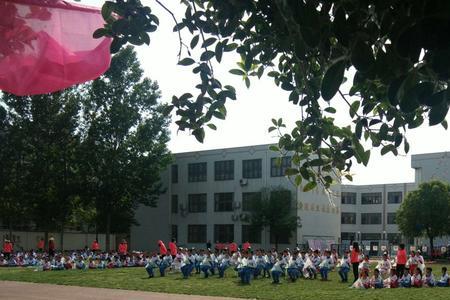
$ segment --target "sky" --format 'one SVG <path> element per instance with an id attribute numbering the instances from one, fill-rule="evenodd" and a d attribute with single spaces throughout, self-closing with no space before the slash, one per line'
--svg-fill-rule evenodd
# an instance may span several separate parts
<path id="1" fill-rule="evenodd" d="M 271 125 L 271 118 L 283 118 L 288 127 L 292 128 L 292 124 L 299 119 L 300 108 L 288 102 L 288 94 L 276 86 L 271 78 L 264 77 L 259 80 L 253 79 L 248 90 L 239 76 L 229 74 L 228 70 L 235 68 L 235 64 L 239 59 L 236 55 L 224 55 L 222 63 L 214 65 L 214 72 L 223 84 L 233 85 L 237 91 L 237 100 L 228 102 L 226 106 L 228 113 L 225 121 L 213 121 L 218 129 L 214 131 L 207 129 L 204 144 L 199 143 L 187 132 L 178 132 L 174 114 L 170 128 L 172 138 L 168 146 L 173 153 L 214 149 L 263 144 L 277 143 L 278 139 L 273 134 L 269 134 L 267 130 Z M 179 44 L 178 35 L 172 31 L 174 23 L 169 14 L 161 9 L 154 0 L 143 0 L 144 4 L 149 5 L 160 20 L 160 25 L 157 31 L 151 34 L 151 43 L 137 48 L 138 56 L 146 76 L 158 82 L 162 93 L 162 100 L 169 103 L 173 95 L 181 95 L 186 92 L 191 92 L 194 96 L 196 91 L 194 87 L 198 82 L 197 76 L 191 72 L 190 67 L 184 67 L 177 65 L 178 60 Z M 380 148 L 372 150 L 370 161 L 367 167 L 354 164 L 352 168 L 353 184 L 372 184 L 410 182 L 414 182 L 414 170 L 410 167 L 411 155 L 415 154 L 450 151 L 450 132 L 443 129 L 440 125 L 429 127 L 426 120 L 421 127 L 407 132 L 406 136 L 410 144 L 410 152 L 406 155 L 395 156 L 390 153 L 384 156 L 380 156 Z M 349 122 L 348 110 L 340 99 L 335 98 L 331 100 L 338 111 L 336 115 L 336 123 L 343 125 Z M 162 2 L 179 16 L 183 14 L 183 10 L 178 9 L 180 5 L 178 0 L 163 0 Z M 101 6 L 103 0 L 81 0 L 82 4 Z M 183 40 L 187 45 L 190 41 L 189 34 L 183 36 Z M 450 122 L 450 115 L 446 118 Z M 185 52 L 182 57 L 188 56 Z"/>

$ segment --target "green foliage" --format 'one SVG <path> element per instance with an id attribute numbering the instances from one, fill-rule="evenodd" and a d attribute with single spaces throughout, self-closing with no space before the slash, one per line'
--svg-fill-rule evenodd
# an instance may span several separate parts
<path id="1" fill-rule="evenodd" d="M 410 151 L 404 135 L 407 130 L 419 127 L 427 117 L 430 125 L 442 124 L 445 128 L 449 102 L 450 46 L 448 35 L 450 28 L 450 2 L 446 0 L 428 1 L 413 0 L 409 1 L 342 0 L 336 1 L 256 0 L 204 0 L 192 1 L 182 0 L 181 4 L 185 9 L 184 15 L 180 20 L 158 0 L 154 5 L 161 5 L 174 18 L 180 41 L 179 60 L 183 51 L 189 56 L 179 63 L 188 66 L 200 77 L 196 95 L 182 100 L 178 97 L 173 98 L 172 105 L 178 117 L 177 123 L 180 130 L 190 130 L 200 142 L 204 139 L 204 127 L 215 118 L 225 118 L 223 111 L 226 101 L 236 98 L 234 90 L 222 84 L 214 74 L 214 62 L 220 63 L 227 52 L 237 52 L 242 59 L 230 73 L 242 77 L 248 88 L 252 77 L 260 78 L 266 71 L 278 87 L 289 92 L 289 101 L 302 107 L 302 114 L 291 132 L 281 132 L 279 136 L 279 149 L 295 152 L 301 158 L 295 166 L 304 179 L 330 187 L 323 178 L 336 170 L 344 175 L 349 173 L 353 158 L 367 166 L 371 150 L 363 149 L 362 140 L 370 141 L 373 147 L 382 147 L 384 153 L 390 152 L 396 155 L 403 143 L 403 152 Z M 142 34 L 156 29 L 157 19 L 138 1 L 107 1 L 104 6 L 106 25 L 97 35 L 105 34 L 114 37 L 114 46 L 140 39 Z M 335 124 L 334 119 L 326 114 L 334 111 L 336 101 L 343 101 L 349 105 L 349 125 L 341 127 Z M 133 23 L 129 32 L 114 31 L 114 27 L 125 22 Z M 322 158 L 322 164 L 314 168 L 309 165 L 312 156 Z M 188 32 L 193 36 L 189 47 L 183 41 L 181 33 Z M 199 57 L 189 51 L 199 44 L 203 47 Z M 350 80 L 350 90 L 341 92 L 342 83 Z M 344 71 L 355 70 L 353 78 L 344 78 Z M 123 18 L 112 20 L 110 10 Z M 130 14 L 130 7 L 137 10 Z M 142 14 L 149 14 L 145 19 Z"/>
<path id="2" fill-rule="evenodd" d="M 396 214 L 396 222 L 404 235 L 411 237 L 427 236 L 430 240 L 431 246 L 433 245 L 433 239 L 449 233 L 450 217 L 450 185 L 439 181 L 429 181 L 431 182 L 422 183 L 417 190 L 408 193 Z"/>
<path id="3" fill-rule="evenodd" d="M 4 93 L 0 103 L 0 217 L 16 226 L 30 219 L 42 231 L 60 230 L 67 226 L 85 225 L 98 231 L 117 232 L 127 232 L 131 224 L 135 224 L 134 213 L 138 205 L 155 205 L 159 194 L 162 190 L 159 175 L 172 159 L 166 145 L 169 139 L 167 128 L 169 121 L 167 106 L 159 102 L 160 92 L 156 83 L 144 77 L 132 47 L 127 47 L 113 57 L 110 69 L 100 78 L 92 82 L 57 93 L 28 97 L 18 97 Z"/>
<path id="4" fill-rule="evenodd" d="M 170 119 L 167 114 L 167 107 L 159 102 L 160 92 L 156 83 L 143 76 L 143 71 L 140 67 L 135 52 L 130 46 L 113 56 L 110 69 L 102 76 L 85 87 L 83 92 L 86 96 L 82 100 L 82 150 L 83 160 L 82 171 L 85 189 L 82 198 L 95 201 L 93 205 L 97 211 L 97 224 L 101 230 L 105 230 L 108 236 L 110 232 L 125 232 L 134 221 L 134 210 L 139 204 L 155 206 L 158 195 L 163 191 L 159 181 L 161 172 L 172 159 L 166 146 L 169 139 L 167 127 Z"/>
<path id="5" fill-rule="evenodd" d="M 297 219 L 294 213 L 292 195 L 290 190 L 279 188 L 272 189 L 261 189 L 261 196 L 256 196 L 252 200 L 250 222 L 252 227 L 260 231 L 264 228 L 269 228 L 271 235 L 273 235 L 275 239 L 275 246 L 278 247 L 279 236 L 288 234 L 290 238 L 297 227 Z"/>

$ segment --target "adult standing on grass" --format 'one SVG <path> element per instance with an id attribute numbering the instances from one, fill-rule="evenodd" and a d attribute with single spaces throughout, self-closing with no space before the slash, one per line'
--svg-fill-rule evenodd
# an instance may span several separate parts
<path id="1" fill-rule="evenodd" d="M 354 281 L 355 283 L 357 279 L 358 281 L 359 274 L 358 269 L 360 261 L 360 253 L 359 244 L 356 242 L 354 242 L 352 248 L 350 259 L 352 266 L 354 277 Z"/>
<path id="2" fill-rule="evenodd" d="M 128 245 L 126 240 L 124 238 L 121 243 L 119 245 L 118 249 L 119 255 L 122 260 L 125 260 L 128 250 Z"/>
<path id="3" fill-rule="evenodd" d="M 53 257 L 55 253 L 55 244 L 54 237 L 50 237 L 48 244 L 48 252 L 50 257 Z"/>
<path id="4" fill-rule="evenodd" d="M 173 238 L 169 244 L 170 253 L 173 259 L 175 259 L 176 255 L 177 255 L 178 251 L 176 243 L 176 240 Z"/>
<path id="5" fill-rule="evenodd" d="M 40 238 L 37 244 L 37 250 L 41 253 L 43 252 L 45 247 L 45 243 L 44 238 Z"/>
<path id="6" fill-rule="evenodd" d="M 163 241 L 161 240 L 158 241 L 159 250 L 159 254 L 161 258 L 167 254 L 167 249 Z"/>
<path id="7" fill-rule="evenodd" d="M 98 253 L 100 250 L 100 246 L 97 239 L 96 239 L 92 242 L 91 246 L 91 250 L 95 253 Z"/>
<path id="8" fill-rule="evenodd" d="M 396 261 L 396 266 L 397 276 L 400 277 L 403 275 L 405 267 L 407 260 L 407 256 L 404 244 L 400 244 L 397 252 Z"/>
<path id="9" fill-rule="evenodd" d="M 9 239 L 5 239 L 3 245 L 3 254 L 5 258 L 5 259 L 9 260 L 11 255 L 13 251 L 13 245 Z"/>

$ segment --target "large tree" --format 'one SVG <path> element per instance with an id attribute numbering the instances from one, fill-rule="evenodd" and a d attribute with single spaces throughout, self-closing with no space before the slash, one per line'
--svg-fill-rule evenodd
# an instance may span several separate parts
<path id="1" fill-rule="evenodd" d="M 295 214 L 295 209 L 293 209 L 293 196 L 290 190 L 282 188 L 264 188 L 251 199 L 250 214 L 249 221 L 255 233 L 259 233 L 264 229 L 269 229 L 271 237 L 277 249 L 281 237 L 291 237 L 297 227 L 297 218 Z"/>
<path id="2" fill-rule="evenodd" d="M 132 47 L 128 47 L 113 56 L 110 69 L 102 76 L 85 87 L 84 96 L 82 101 L 83 119 L 81 130 L 83 138 L 82 146 L 84 159 L 82 172 L 86 188 L 83 197 L 89 201 L 93 199 L 97 214 L 97 226 L 106 232 L 106 249 L 109 250 L 111 232 L 121 232 L 128 231 L 130 225 L 134 220 L 134 210 L 139 204 L 155 206 L 158 195 L 162 190 L 159 173 L 170 163 L 171 157 L 166 145 L 169 139 L 167 126 L 170 120 L 167 113 L 167 105 L 160 102 L 160 92 L 156 83 L 145 77 Z"/>
<path id="3" fill-rule="evenodd" d="M 156 0 L 152 5 L 158 5 L 167 11 L 174 20 L 174 31 L 178 32 L 180 41 L 179 65 L 192 67 L 192 71 L 200 77 L 195 95 L 188 93 L 173 97 L 172 105 L 178 117 L 177 123 L 180 130 L 190 130 L 200 142 L 205 136 L 204 127 L 216 128 L 212 122 L 215 118 L 224 119 L 226 115 L 225 103 L 229 99 L 236 99 L 235 88 L 222 84 L 214 74 L 215 65 L 220 64 L 226 52 L 237 52 L 240 56 L 239 67 L 229 71 L 242 77 L 248 87 L 251 78 L 266 75 L 273 78 L 276 85 L 289 93 L 289 101 L 301 107 L 301 113 L 291 132 L 285 132 L 283 119 L 275 120 L 269 131 L 279 130 L 279 145 L 272 150 L 295 151 L 293 158 L 294 168 L 289 170 L 289 175 L 295 175 L 298 185 L 303 179 L 312 183 L 305 185 L 305 191 L 314 188 L 318 182 L 328 188 L 337 169 L 348 177 L 353 158 L 366 166 L 370 157 L 370 147 L 381 147 L 381 154 L 391 152 L 397 156 L 400 146 L 406 154 L 410 149 L 404 132 L 422 125 L 427 118 L 429 125 L 441 124 L 447 129 L 446 117 L 450 100 L 448 84 L 450 77 L 450 2 L 446 0 L 427 1 L 417 0 L 239 0 L 182 0 L 180 5 L 186 9 L 183 17 L 177 16 L 160 1 Z M 128 42 L 137 45 L 150 44 L 150 33 L 156 30 L 159 22 L 149 7 L 143 6 L 139 0 L 105 1 L 102 10 L 106 25 L 94 33 L 94 37 L 109 36 L 114 38 L 110 51 L 115 52 Z M 343 127 L 333 122 L 338 100 L 348 107 L 348 123 Z M 350 80 L 350 90 L 343 90 L 341 86 Z M 189 41 L 185 41 L 186 34 L 191 35 Z"/>
<path id="4" fill-rule="evenodd" d="M 427 236 L 430 242 L 430 252 L 431 254 L 434 246 L 433 239 L 440 236 L 449 233 L 450 219 L 450 185 L 439 181 L 429 181 L 431 182 L 422 183 L 417 190 L 408 193 L 396 214 L 396 222 L 404 235 L 411 237 L 416 237 Z"/>
<path id="5" fill-rule="evenodd" d="M 77 162 L 75 154 L 79 145 L 77 134 L 79 108 L 78 103 L 78 96 L 75 89 L 69 89 L 58 93 L 28 97 L 18 97 L 5 93 L 2 100 L 7 109 L 7 113 L 10 123 L 7 142 L 4 146 L 10 163 L 6 170 L 8 177 L 8 184 L 1 194 L 4 199 L 3 205 L 9 204 L 4 212 L 6 220 L 12 219 L 16 226 L 21 223 L 24 209 L 39 230 L 44 230 L 47 239 L 48 231 L 57 230 L 61 232 L 59 247 L 64 247 L 64 228 L 69 220 L 73 208 L 72 202 L 78 191 Z"/>

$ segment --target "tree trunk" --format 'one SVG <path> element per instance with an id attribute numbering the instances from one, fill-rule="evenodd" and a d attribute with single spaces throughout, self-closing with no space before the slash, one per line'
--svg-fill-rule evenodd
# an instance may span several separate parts
<path id="1" fill-rule="evenodd" d="M 432 255 L 433 255 L 434 242 L 434 238 L 431 236 L 429 236 L 430 244 L 430 258 L 433 259 Z"/>
<path id="2" fill-rule="evenodd" d="M 105 246 L 106 252 L 109 252 L 110 250 L 110 236 L 111 218 L 111 214 L 112 213 L 108 212 L 106 218 L 106 224 L 105 241 L 106 245 Z"/>
<path id="3" fill-rule="evenodd" d="M 11 242 L 14 242 L 12 236 L 13 230 L 12 225 L 12 221 L 10 216 L 8 219 L 8 221 L 9 237 L 8 237 Z"/>
<path id="4" fill-rule="evenodd" d="M 44 243 L 45 241 L 44 248 L 47 252 L 48 250 L 48 239 L 49 233 L 46 229 L 44 232 Z"/>
<path id="5" fill-rule="evenodd" d="M 61 252 L 65 251 L 64 250 L 64 229 L 65 227 L 63 222 L 61 226 L 60 239 L 60 244 Z"/>

